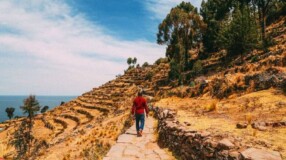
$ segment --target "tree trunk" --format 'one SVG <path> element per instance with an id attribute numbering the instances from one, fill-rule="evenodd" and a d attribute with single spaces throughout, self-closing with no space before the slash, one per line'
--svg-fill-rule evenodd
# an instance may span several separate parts
<path id="1" fill-rule="evenodd" d="M 265 47 L 266 43 L 266 13 L 265 9 L 266 8 L 262 9 L 262 13 L 260 14 L 262 14 L 261 21 L 261 29 L 262 39 L 264 47 Z"/>

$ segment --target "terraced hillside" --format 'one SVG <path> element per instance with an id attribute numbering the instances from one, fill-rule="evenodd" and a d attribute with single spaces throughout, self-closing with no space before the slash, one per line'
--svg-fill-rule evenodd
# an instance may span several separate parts
<path id="1" fill-rule="evenodd" d="M 157 68 L 159 71 L 166 67 L 165 63 L 158 66 L 151 66 L 144 68 L 133 69 L 128 71 L 122 76 L 117 77 L 116 79 L 108 82 L 101 86 L 83 94 L 75 99 L 43 114 L 40 114 L 35 117 L 34 127 L 32 132 L 37 141 L 33 142 L 33 154 L 30 159 L 44 159 L 48 160 L 53 159 L 81 159 L 85 158 L 90 159 L 98 159 L 105 155 L 109 148 L 115 141 L 118 136 L 124 129 L 124 127 L 130 126 L 130 108 L 132 104 L 132 100 L 137 92 L 139 87 L 144 87 L 150 95 L 154 94 L 152 91 L 156 85 L 156 81 L 148 81 L 148 74 L 152 74 L 152 77 L 156 77 L 157 81 L 161 81 L 166 79 L 167 74 L 156 73 L 153 68 Z M 6 144 L 12 139 L 12 135 L 15 129 L 20 123 L 22 119 L 6 122 L 0 125 L 4 130 L 0 132 L 1 145 L 0 148 L 4 150 L 0 153 L 0 157 L 4 157 L 7 159 L 11 159 L 15 154 L 15 150 Z"/>

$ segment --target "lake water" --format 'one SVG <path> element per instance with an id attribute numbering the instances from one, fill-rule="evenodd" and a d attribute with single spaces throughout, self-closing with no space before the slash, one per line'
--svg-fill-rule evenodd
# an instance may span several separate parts
<path id="1" fill-rule="evenodd" d="M 5 110 L 8 107 L 14 107 L 15 109 L 14 116 L 23 116 L 22 109 L 21 111 L 20 106 L 23 106 L 23 100 L 29 96 L 0 96 L 0 122 L 2 122 L 9 119 Z M 36 98 L 38 101 L 41 107 L 45 106 L 49 106 L 49 110 L 57 106 L 59 106 L 62 101 L 65 102 L 67 102 L 77 97 L 75 96 L 36 96 Z"/>

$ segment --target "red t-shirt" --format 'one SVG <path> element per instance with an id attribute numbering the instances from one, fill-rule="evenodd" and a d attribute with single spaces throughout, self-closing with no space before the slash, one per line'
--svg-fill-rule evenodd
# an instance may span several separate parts
<path id="1" fill-rule="evenodd" d="M 132 110 L 132 114 L 143 114 L 144 112 L 144 108 L 146 112 L 147 115 L 149 111 L 148 108 L 147 104 L 146 99 L 140 96 L 139 96 L 135 98 L 133 102 Z"/>

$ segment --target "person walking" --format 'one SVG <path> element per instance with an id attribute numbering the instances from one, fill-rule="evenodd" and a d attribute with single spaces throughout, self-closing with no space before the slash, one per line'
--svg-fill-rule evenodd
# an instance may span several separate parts
<path id="1" fill-rule="evenodd" d="M 145 115 L 146 112 L 146 117 L 148 117 L 148 112 L 149 112 L 146 99 L 142 96 L 142 91 L 139 91 L 138 94 L 138 96 L 134 99 L 132 109 L 133 120 L 134 118 L 136 121 L 136 126 L 137 136 L 140 137 L 142 136 L 142 134 L 144 127 L 145 119 Z M 143 112 L 145 111 L 145 113 Z"/>

